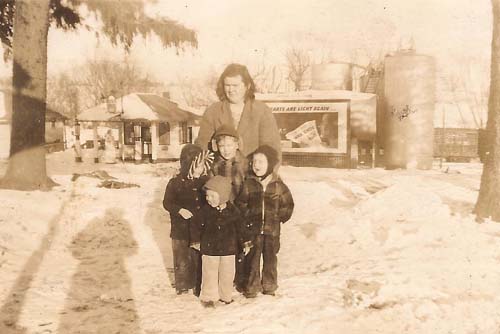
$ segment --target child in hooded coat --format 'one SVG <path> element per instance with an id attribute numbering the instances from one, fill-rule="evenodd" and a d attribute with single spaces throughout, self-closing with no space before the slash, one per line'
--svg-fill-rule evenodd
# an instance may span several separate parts
<path id="1" fill-rule="evenodd" d="M 169 181 L 164 194 L 163 205 L 170 215 L 171 225 L 171 229 L 170 236 L 172 240 L 172 246 L 174 267 L 175 285 L 177 294 L 187 293 L 189 289 L 193 289 L 193 293 L 199 297 L 201 281 L 201 255 L 195 250 L 190 247 L 191 239 L 190 230 L 190 226 L 195 218 L 199 213 L 204 201 L 202 188 L 209 176 L 203 175 L 203 167 L 195 165 L 202 153 L 202 149 L 195 145 L 191 144 L 187 144 L 183 148 L 180 155 L 180 173 Z"/>
<path id="2" fill-rule="evenodd" d="M 202 256 L 202 279 L 200 299 L 203 306 L 208 307 L 214 307 L 217 301 L 227 304 L 232 303 L 233 282 L 235 271 L 235 255 L 240 247 L 247 253 L 251 246 L 247 236 L 243 233 L 245 224 L 239 210 L 229 201 L 231 194 L 231 179 L 223 176 L 217 175 L 207 181 L 204 187 L 208 204 L 201 209 L 201 213 L 197 217 L 198 224 L 192 224 L 192 230 L 193 242 L 192 247 L 200 249 Z"/>
<path id="3" fill-rule="evenodd" d="M 251 171 L 253 175 L 247 178 L 244 183 L 240 194 L 235 203 L 240 209 L 246 221 L 245 229 L 251 237 L 253 247 L 251 249 L 245 260 L 246 265 L 246 273 L 248 280 L 243 294 L 248 298 L 256 297 L 258 292 L 270 295 L 274 295 L 277 288 L 277 254 L 280 248 L 280 225 L 290 220 L 294 207 L 294 202 L 289 189 L 274 170 L 279 161 L 277 151 L 267 145 L 263 145 L 251 154 Z M 262 279 L 260 271 L 260 263 L 261 255 L 263 259 Z"/>
<path id="4" fill-rule="evenodd" d="M 214 163 L 210 166 L 209 175 L 211 177 L 217 175 L 231 178 L 232 189 L 230 199 L 233 203 L 241 190 L 243 182 L 248 172 L 248 162 L 245 156 L 244 157 L 239 148 L 240 144 L 239 135 L 234 127 L 227 125 L 221 125 L 216 131 L 213 137 L 213 142 L 212 147 L 216 148 Z"/>

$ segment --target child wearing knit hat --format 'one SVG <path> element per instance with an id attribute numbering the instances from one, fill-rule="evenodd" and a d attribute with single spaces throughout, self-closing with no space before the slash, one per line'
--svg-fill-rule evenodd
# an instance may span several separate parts
<path id="1" fill-rule="evenodd" d="M 290 220 L 294 207 L 294 201 L 289 189 L 274 170 L 279 161 L 278 154 L 275 149 L 267 145 L 258 147 L 251 155 L 251 170 L 253 175 L 245 180 L 240 194 L 235 203 L 240 209 L 246 221 L 245 231 L 250 235 L 253 246 L 245 260 L 247 266 L 244 294 L 247 298 L 255 298 L 258 292 L 269 295 L 274 295 L 277 288 L 277 256 L 280 246 L 280 225 Z M 260 262 L 262 256 L 263 258 L 262 278 L 261 279 Z"/>
<path id="2" fill-rule="evenodd" d="M 197 224 L 193 226 L 193 239 L 192 248 L 199 248 L 202 255 L 202 279 L 200 299 L 204 307 L 214 307 L 217 301 L 227 304 L 232 303 L 233 282 L 235 271 L 235 255 L 241 246 L 247 254 L 250 249 L 250 243 L 244 232 L 245 223 L 238 209 L 229 201 L 231 192 L 231 179 L 218 175 L 208 180 L 203 187 L 206 193 L 206 199 L 208 204 L 203 207 Z"/>

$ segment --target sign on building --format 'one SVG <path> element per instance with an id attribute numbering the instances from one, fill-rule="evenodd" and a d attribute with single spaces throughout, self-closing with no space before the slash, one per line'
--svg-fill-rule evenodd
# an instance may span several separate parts
<path id="1" fill-rule="evenodd" d="M 319 156 L 325 157 L 329 156 L 337 156 L 336 162 L 343 160 L 337 164 L 347 164 L 350 157 L 350 100 L 312 100 L 303 99 L 301 100 L 265 100 L 266 104 L 270 107 L 276 119 L 280 133 L 282 142 L 282 150 L 284 158 L 301 156 L 311 158 Z"/>

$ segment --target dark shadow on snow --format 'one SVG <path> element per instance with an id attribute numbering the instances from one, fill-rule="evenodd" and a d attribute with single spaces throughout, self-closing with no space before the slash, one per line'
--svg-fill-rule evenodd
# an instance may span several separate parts
<path id="1" fill-rule="evenodd" d="M 37 272 L 38 272 L 41 264 L 47 252 L 50 248 L 52 241 L 57 233 L 58 229 L 58 224 L 64 210 L 65 203 L 57 215 L 49 222 L 47 234 L 43 238 L 38 249 L 33 252 L 24 266 L 20 274 L 7 296 L 6 300 L 0 309 L 0 333 L 4 334 L 17 333 L 27 333 L 25 329 L 18 326 L 19 317 L 25 303 L 27 293 Z"/>
<path id="2" fill-rule="evenodd" d="M 473 211 L 475 203 L 464 201 L 458 200 L 448 197 L 444 196 L 440 196 L 443 203 L 448 206 L 452 215 L 457 215 L 461 217 L 465 217 L 471 214 L 473 214 Z"/>
<path id="3" fill-rule="evenodd" d="M 79 233 L 73 240 L 70 246 L 72 254 L 79 264 L 72 278 L 70 289 L 67 296 L 64 309 L 62 313 L 57 333 L 140 333 L 138 318 L 132 292 L 131 281 L 126 269 L 125 262 L 126 258 L 136 253 L 138 247 L 129 224 L 123 217 L 123 210 L 115 208 L 106 209 L 104 216 L 90 221 L 84 230 Z"/>
<path id="4" fill-rule="evenodd" d="M 170 218 L 168 212 L 163 207 L 163 197 L 166 183 L 155 188 L 153 195 L 153 200 L 148 205 L 148 209 L 144 218 L 145 224 L 151 228 L 153 237 L 160 252 L 161 253 L 165 269 L 168 275 L 171 286 L 175 288 L 174 270 L 173 265 L 172 244 L 170 236 Z"/>

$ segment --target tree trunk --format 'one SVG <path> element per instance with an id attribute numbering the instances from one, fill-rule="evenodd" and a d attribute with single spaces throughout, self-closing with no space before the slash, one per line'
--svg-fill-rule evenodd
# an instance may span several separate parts
<path id="1" fill-rule="evenodd" d="M 486 129 L 487 135 L 487 154 L 485 158 L 478 199 L 475 208 L 475 212 L 479 219 L 487 218 L 491 217 L 492 220 L 500 222 L 500 90 L 500 0 L 492 0 L 493 18 L 493 28 L 491 58 L 491 73 L 490 92 L 488 108 L 488 117 Z"/>
<path id="2" fill-rule="evenodd" d="M 0 187 L 21 190 L 47 190 L 56 184 L 47 177 L 45 154 L 45 120 L 46 98 L 47 56 L 47 40 L 49 24 L 49 0 L 16 0 L 16 6 L 13 41 L 13 82 L 11 144 L 9 162 L 5 176 L 0 183 Z"/>

